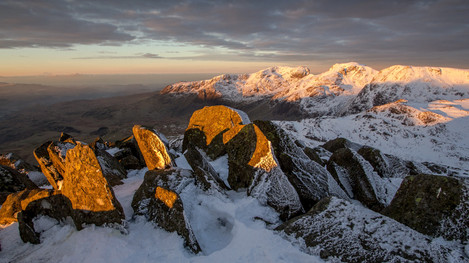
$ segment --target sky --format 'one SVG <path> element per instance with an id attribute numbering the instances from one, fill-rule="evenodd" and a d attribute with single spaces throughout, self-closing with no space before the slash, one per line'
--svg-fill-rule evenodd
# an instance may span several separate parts
<path id="1" fill-rule="evenodd" d="M 323 72 L 334 64 L 353 61 L 379 69 L 393 65 L 438 66 L 461 68 L 469 68 L 469 0 L 390 1 L 359 0 L 277 1 L 199 1 L 195 0 L 177 1 L 139 0 L 0 0 L 0 76 L 91 74 L 156 74 L 179 73 L 248 73 L 272 66 L 280 65 L 293 66 L 304 65 L 309 67 L 313 73 Z"/>

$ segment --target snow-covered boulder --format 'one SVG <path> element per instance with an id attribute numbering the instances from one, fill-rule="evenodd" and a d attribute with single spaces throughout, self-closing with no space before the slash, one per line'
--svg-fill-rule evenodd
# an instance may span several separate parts
<path id="1" fill-rule="evenodd" d="M 49 141 L 44 143 L 33 151 L 33 153 L 36 159 L 40 166 L 42 172 L 54 189 L 59 190 L 59 186 L 58 185 L 62 183 L 63 178 L 63 174 L 59 173 L 58 171 L 52 162 L 51 158 L 50 158 L 48 150 L 48 146 L 53 142 Z"/>
<path id="2" fill-rule="evenodd" d="M 270 121 L 254 121 L 254 123 L 263 133 L 271 143 L 276 157 L 282 170 L 299 195 L 300 199 L 305 210 L 309 210 L 316 202 L 329 195 L 328 172 L 324 167 L 313 161 L 307 156 L 301 148 L 297 146 L 293 140 L 279 127 Z"/>
<path id="3" fill-rule="evenodd" d="M 34 189 L 38 187 L 33 183 L 27 176 L 8 166 L 0 165 L 0 204 L 4 202 L 8 195 L 24 189 Z"/>
<path id="4" fill-rule="evenodd" d="M 145 216 L 147 220 L 152 221 L 162 228 L 170 232 L 177 232 L 185 240 L 185 246 L 195 253 L 202 251 L 193 232 L 184 208 L 184 200 L 180 198 L 182 193 L 189 190 L 188 185 L 194 185 L 195 181 L 190 171 L 177 168 L 163 170 L 151 170 L 146 173 L 142 184 L 135 193 L 132 202 L 132 207 L 134 210 L 134 215 L 141 215 Z"/>
<path id="5" fill-rule="evenodd" d="M 390 205 L 382 213 L 422 233 L 432 236 L 442 236 L 447 239 L 453 240 L 454 239 L 465 241 L 469 240 L 469 180 L 453 177 L 419 174 L 421 175 L 411 176 L 405 178 Z"/>
<path id="6" fill-rule="evenodd" d="M 210 158 L 214 159 L 226 153 L 225 147 L 224 146 L 223 133 L 232 128 L 238 125 L 246 124 L 250 123 L 249 119 L 244 112 L 220 105 L 221 106 L 208 106 L 194 112 L 191 117 L 187 128 L 184 135 L 183 147 L 183 151 L 191 144 L 204 150 Z"/>
<path id="7" fill-rule="evenodd" d="M 297 192 L 281 169 L 273 151 L 272 144 L 255 124 L 250 124 L 246 125 L 239 125 L 231 129 L 223 134 L 223 141 L 226 142 L 226 150 L 228 154 L 228 160 L 229 170 L 228 181 L 232 189 L 236 190 L 246 188 L 249 195 L 256 197 L 263 203 L 271 206 L 278 212 L 283 220 L 290 218 L 302 212 L 303 208 Z"/>
<path id="8" fill-rule="evenodd" d="M 140 126 L 141 125 L 135 125 L 132 130 L 133 134 L 147 166 L 150 170 L 157 169 L 163 169 L 172 167 L 173 165 L 171 158 L 168 151 L 167 142 L 166 138 L 155 130 Z"/>
<path id="9" fill-rule="evenodd" d="M 468 258 L 463 253 L 461 247 L 434 241 L 428 237 L 392 219 L 367 209 L 363 207 L 335 197 L 327 197 L 315 205 L 308 213 L 292 219 L 277 228 L 283 236 L 297 244 L 308 253 L 319 256 L 324 259 L 339 262 L 467 262 Z"/>
<path id="10" fill-rule="evenodd" d="M 203 151 L 194 146 L 189 145 L 185 152 L 184 151 L 184 156 L 191 167 L 193 171 L 196 180 L 196 184 L 200 186 L 203 190 L 208 191 L 212 191 L 223 192 L 223 190 L 228 188 L 209 162 L 208 158 Z"/>
<path id="11" fill-rule="evenodd" d="M 83 223 L 101 225 L 109 223 L 116 223 L 120 224 L 125 218 L 123 210 L 119 202 L 115 196 L 113 190 L 103 174 L 103 170 L 96 156 L 91 148 L 87 145 L 78 142 L 76 146 L 67 152 L 65 166 L 66 173 L 64 177 L 62 189 L 62 194 L 70 200 L 73 211 L 73 219 L 78 229 L 81 229 Z"/>

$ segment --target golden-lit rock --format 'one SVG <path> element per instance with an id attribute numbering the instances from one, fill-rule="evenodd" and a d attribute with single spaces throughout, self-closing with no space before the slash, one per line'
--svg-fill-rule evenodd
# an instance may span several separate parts
<path id="1" fill-rule="evenodd" d="M 65 162 L 67 151 L 74 148 L 76 144 L 69 142 L 54 141 L 48 145 L 47 150 L 49 154 L 50 159 L 57 171 L 57 172 L 63 176 L 65 173 Z"/>
<path id="2" fill-rule="evenodd" d="M 63 179 L 63 175 L 62 174 L 58 172 L 51 159 L 49 155 L 48 148 L 48 146 L 53 142 L 49 141 L 48 141 L 35 149 L 33 153 L 36 159 L 40 166 L 42 172 L 55 190 L 59 190 L 59 185 Z"/>
<path id="3" fill-rule="evenodd" d="M 67 152 L 65 166 L 66 173 L 63 181 L 62 194 L 70 200 L 72 207 L 75 213 L 74 220 L 78 228 L 84 223 L 100 225 L 107 223 L 120 223 L 125 217 L 121 206 L 114 194 L 113 190 L 104 176 L 97 158 L 92 149 L 87 145 L 78 142 L 76 146 Z"/>
<path id="4" fill-rule="evenodd" d="M 34 190 L 27 189 L 22 190 L 22 191 L 10 194 L 5 201 L 2 206 L 0 210 L 0 225 L 7 225 L 12 223 L 17 222 L 17 213 L 25 209 L 30 202 L 43 198 L 50 196 L 52 192 L 51 190 L 41 189 L 32 189 Z"/>
<path id="5" fill-rule="evenodd" d="M 172 209 L 175 202 L 177 199 L 177 194 L 171 191 L 158 186 L 156 189 L 155 195 L 155 199 L 156 198 L 160 200 L 167 206 Z"/>
<path id="6" fill-rule="evenodd" d="M 26 189 L 34 189 L 38 187 L 29 179 L 27 175 L 23 174 L 12 168 L 8 166 L 0 165 L 0 204 L 4 202 L 9 194 Z"/>
<path id="7" fill-rule="evenodd" d="M 162 135 L 153 130 L 143 127 L 139 125 L 135 125 L 132 130 L 135 138 L 137 142 L 139 148 L 142 154 L 146 164 L 149 170 L 158 169 L 163 169 L 168 168 L 173 166 L 172 161 L 165 143 L 162 139 Z"/>

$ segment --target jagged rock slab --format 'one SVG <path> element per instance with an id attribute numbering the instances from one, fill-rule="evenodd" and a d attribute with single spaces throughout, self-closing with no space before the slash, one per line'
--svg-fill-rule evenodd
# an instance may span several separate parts
<path id="1" fill-rule="evenodd" d="M 145 161 L 146 164 L 149 170 L 158 169 L 162 169 L 169 168 L 173 166 L 171 158 L 168 151 L 166 138 L 157 132 L 157 131 L 146 128 L 139 125 L 135 125 L 132 130 L 136 141 Z"/>
<path id="2" fill-rule="evenodd" d="M 308 210 L 317 202 L 330 194 L 328 182 L 328 171 L 317 163 L 312 161 L 281 128 L 269 121 L 254 121 L 254 124 L 257 125 L 271 143 L 276 157 L 283 172 L 287 175 L 288 179 L 295 189 L 299 196 L 304 208 Z"/>
<path id="3" fill-rule="evenodd" d="M 73 211 L 73 218 L 76 226 L 80 230 L 83 223 L 101 225 L 108 223 L 116 223 L 120 224 L 125 218 L 123 210 L 120 204 L 116 198 L 112 189 L 104 176 L 97 158 L 91 148 L 78 142 L 76 146 L 67 152 L 66 159 L 66 174 L 63 181 L 62 194 L 70 200 Z"/>
<path id="4" fill-rule="evenodd" d="M 189 143 L 204 150 L 210 158 L 215 159 L 220 156 L 225 154 L 225 149 L 223 139 L 223 133 L 232 128 L 238 125 L 247 124 L 251 122 L 245 113 L 225 106 L 208 106 L 196 111 L 192 115 L 184 136 L 183 147 L 183 152 Z"/>
<path id="5" fill-rule="evenodd" d="M 7 225 L 17 221 L 17 214 L 26 208 L 29 203 L 35 200 L 43 198 L 49 196 L 51 192 L 50 190 L 42 189 L 24 189 L 24 190 L 8 195 L 5 201 L 2 205 L 0 209 L 0 225 Z"/>
<path id="6" fill-rule="evenodd" d="M 25 175 L 8 166 L 0 165 L 0 204 L 4 202 L 9 194 L 20 191 L 24 189 L 34 189 L 38 187 Z"/>
<path id="7" fill-rule="evenodd" d="M 48 145 L 47 150 L 49 154 L 49 157 L 53 165 L 57 171 L 57 172 L 63 176 L 65 173 L 65 163 L 67 151 L 74 148 L 76 144 L 69 142 L 54 141 Z"/>
<path id="8" fill-rule="evenodd" d="M 152 221 L 162 228 L 170 232 L 177 232 L 185 240 L 185 246 L 195 253 L 201 252 L 201 250 L 187 217 L 184 207 L 183 201 L 180 196 L 185 190 L 188 185 L 196 183 L 190 171 L 177 168 L 163 170 L 151 170 L 146 173 L 142 184 L 136 192 L 132 201 L 132 207 L 136 215 L 141 215 L 146 216 L 147 220 Z"/>
<path id="9" fill-rule="evenodd" d="M 382 213 L 422 233 L 432 236 L 441 236 L 447 239 L 453 240 L 453 239 L 465 241 L 469 240 L 469 184 L 468 179 L 462 179 L 453 177 L 419 174 L 421 175 L 411 176 L 405 178 L 390 205 Z"/>
<path id="10" fill-rule="evenodd" d="M 33 153 L 36 159 L 40 166 L 42 172 L 55 190 L 59 190 L 60 189 L 59 185 L 60 185 L 63 179 L 63 175 L 58 172 L 51 159 L 49 155 L 48 148 L 48 147 L 52 142 L 53 141 L 48 141 L 35 149 Z"/>
<path id="11" fill-rule="evenodd" d="M 237 190 L 241 188 L 247 188 L 249 194 L 255 197 L 265 204 L 272 206 L 276 211 L 280 213 L 281 218 L 285 220 L 302 212 L 303 208 L 297 192 L 281 169 L 274 155 L 271 143 L 254 123 L 246 125 L 239 125 L 231 129 L 223 134 L 223 140 L 226 144 L 229 169 L 228 182 L 231 188 Z"/>
<path id="12" fill-rule="evenodd" d="M 194 175 L 196 180 L 196 184 L 200 186 L 204 191 L 211 191 L 222 192 L 226 189 L 229 189 L 209 162 L 207 157 L 203 151 L 194 146 L 189 145 L 184 154 L 184 156 L 194 172 Z"/>
<path id="13" fill-rule="evenodd" d="M 118 148 L 120 150 L 114 153 L 113 156 L 115 158 L 123 165 L 125 169 L 142 169 L 145 165 L 145 161 L 140 150 L 136 141 L 133 135 L 128 137 L 110 144 L 109 146 Z"/>
<path id="14" fill-rule="evenodd" d="M 95 153 L 101 168 L 104 176 L 107 180 L 111 186 L 123 184 L 121 180 L 127 178 L 127 173 L 124 167 L 111 155 L 104 150 L 97 148 L 93 151 Z"/>
<path id="15" fill-rule="evenodd" d="M 394 220 L 360 206 L 335 197 L 328 197 L 316 204 L 308 213 L 290 220 L 277 228 L 283 236 L 297 244 L 308 253 L 321 256 L 321 258 L 333 261 L 349 262 L 467 262 L 468 258 L 463 253 L 461 247 L 443 242 L 436 242 L 424 235 Z"/>

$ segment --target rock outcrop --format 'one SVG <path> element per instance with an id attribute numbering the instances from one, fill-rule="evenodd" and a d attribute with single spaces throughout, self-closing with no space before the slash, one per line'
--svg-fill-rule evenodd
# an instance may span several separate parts
<path id="1" fill-rule="evenodd" d="M 81 229 L 83 223 L 101 225 L 108 223 L 121 223 L 125 218 L 123 210 L 107 180 L 104 176 L 102 169 L 92 149 L 88 146 L 78 142 L 76 146 L 67 153 L 65 167 L 66 173 L 63 181 L 62 194 L 70 200 L 74 214 L 73 218 L 78 229 Z"/>
<path id="2" fill-rule="evenodd" d="M 111 186 L 123 184 L 121 180 L 127 178 L 127 173 L 122 164 L 117 161 L 114 157 L 104 150 L 97 148 L 94 151 L 97 158 L 101 168 L 104 176 Z"/>
<path id="3" fill-rule="evenodd" d="M 17 214 L 23 210 L 25 210 L 28 204 L 33 201 L 49 196 L 52 191 L 44 189 L 24 189 L 24 190 L 10 194 L 8 196 L 0 209 L 0 225 L 7 225 L 17 221 Z"/>
<path id="4" fill-rule="evenodd" d="M 149 170 L 158 169 L 162 169 L 169 168 L 173 166 L 171 158 L 168 151 L 167 142 L 165 138 L 155 130 L 143 127 L 139 125 L 135 125 L 132 130 L 135 138 L 137 142 L 139 148 L 142 154 L 146 164 Z"/>
<path id="5" fill-rule="evenodd" d="M 336 260 L 343 262 L 464 262 L 467 258 L 459 248 L 442 243 L 434 242 L 428 237 L 394 220 L 360 206 L 335 197 L 327 197 L 319 202 L 307 213 L 289 221 L 277 228 L 283 236 L 295 243 L 300 244 L 307 253 L 318 255 L 323 259 Z"/>
<path id="6" fill-rule="evenodd" d="M 49 155 L 48 147 L 53 141 L 48 141 L 35 149 L 33 153 L 36 159 L 40 166 L 42 172 L 52 186 L 55 190 L 59 190 L 61 183 L 63 179 L 63 175 L 60 173 L 58 171 L 54 165 Z"/>
<path id="7" fill-rule="evenodd" d="M 57 171 L 57 172 L 63 176 L 65 173 L 65 163 L 67 151 L 74 148 L 76 144 L 70 142 L 54 141 L 48 145 L 47 150 L 49 154 L 49 157 L 53 165 Z"/>
<path id="8" fill-rule="evenodd" d="M 34 189 L 38 187 L 26 176 L 28 175 L 23 174 L 8 166 L 0 165 L 0 205 L 4 202 L 9 194 L 17 192 L 26 189 Z"/>
<path id="9" fill-rule="evenodd" d="M 447 239 L 453 240 L 453 239 L 465 241 L 469 240 L 469 183 L 467 179 L 461 179 L 452 177 L 420 174 L 419 175 L 406 177 L 400 187 L 390 205 L 382 213 L 424 234 L 436 237 L 441 236 Z"/>
<path id="10" fill-rule="evenodd" d="M 136 192 L 132 201 L 132 207 L 136 215 L 141 215 L 145 216 L 147 220 L 154 222 L 162 228 L 170 232 L 177 232 L 185 240 L 185 246 L 195 253 L 201 252 L 201 250 L 188 219 L 184 208 L 184 204 L 180 194 L 185 191 L 187 186 L 195 183 L 192 175 L 190 171 L 177 168 L 164 170 L 151 170 L 146 173 L 143 183 Z"/>
<path id="11" fill-rule="evenodd" d="M 113 157 L 117 159 L 125 169 L 140 169 L 145 167 L 145 161 L 135 139 L 133 135 L 128 137 L 110 144 L 109 147 L 114 147 L 120 149 L 114 153 Z"/>

